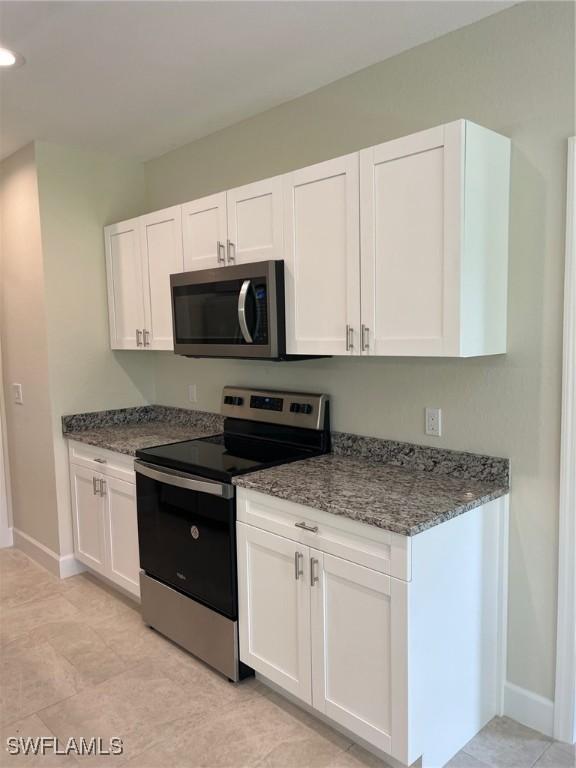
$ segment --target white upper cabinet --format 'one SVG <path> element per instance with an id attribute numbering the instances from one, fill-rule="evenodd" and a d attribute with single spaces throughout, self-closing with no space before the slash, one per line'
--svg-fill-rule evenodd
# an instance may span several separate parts
<path id="1" fill-rule="evenodd" d="M 182 206 L 182 218 L 184 257 L 184 271 L 214 268 L 226 264 L 227 221 L 226 210 L 226 193 L 222 192 L 187 203 Z"/>
<path id="2" fill-rule="evenodd" d="M 173 350 L 171 297 L 169 275 L 183 271 L 182 232 L 181 205 L 170 208 L 106 227 L 105 234 L 111 349 Z"/>
<path id="3" fill-rule="evenodd" d="M 506 352 L 510 139 L 463 119 L 292 172 L 239 187 L 105 228 L 111 343 L 114 349 L 173 349 L 169 274 L 267 260 L 285 260 L 286 352 L 293 355 L 470 356 L 498 354 Z"/>
<path id="4" fill-rule="evenodd" d="M 362 352 L 374 355 L 457 356 L 496 354 L 506 351 L 506 316 L 510 142 L 507 138 L 469 122 L 462 120 L 363 150 L 360 154 L 360 188 L 362 275 Z"/>
<path id="5" fill-rule="evenodd" d="M 108 301 L 111 347 L 115 349 L 135 349 L 142 345 L 144 322 L 144 297 L 140 226 L 140 219 L 136 218 L 120 223 L 111 225 L 105 228 L 105 239 L 108 291 Z"/>
<path id="6" fill-rule="evenodd" d="M 359 175 L 358 154 L 354 153 L 284 175 L 285 268 L 286 290 L 286 341 L 288 354 L 311 354 L 340 355 L 353 354 L 358 350 L 360 317 L 359 191 Z"/>
<path id="7" fill-rule="evenodd" d="M 182 229 L 181 206 L 175 206 L 170 208 L 141 217 L 142 246 L 144 275 L 144 290 L 145 323 L 143 331 L 143 344 L 151 349 L 164 350 L 173 350 L 172 314 L 170 284 L 170 274 L 183 272 Z"/>
<path id="8" fill-rule="evenodd" d="M 227 221 L 228 225 L 227 264 L 240 264 L 261 261 L 282 259 L 284 255 L 283 248 L 283 217 L 282 194 L 282 177 L 278 176 L 227 191 Z"/>

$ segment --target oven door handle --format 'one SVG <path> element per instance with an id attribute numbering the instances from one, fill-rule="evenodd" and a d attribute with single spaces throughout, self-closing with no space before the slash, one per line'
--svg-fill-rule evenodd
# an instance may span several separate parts
<path id="1" fill-rule="evenodd" d="M 147 463 L 140 460 L 135 460 L 134 467 L 136 472 L 153 480 L 166 484 L 189 490 L 205 493 L 227 499 L 234 497 L 234 489 L 232 485 L 209 480 L 173 470 L 163 468 L 161 472 L 156 466 Z"/>
<path id="2" fill-rule="evenodd" d="M 244 280 L 239 294 L 238 303 L 238 319 L 242 335 L 245 342 L 250 344 L 254 343 L 247 324 L 246 317 L 246 303 L 248 292 L 251 286 L 251 281 L 248 279 Z"/>

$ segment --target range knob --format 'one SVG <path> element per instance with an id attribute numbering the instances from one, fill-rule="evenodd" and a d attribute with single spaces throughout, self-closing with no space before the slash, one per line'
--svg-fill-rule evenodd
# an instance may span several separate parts
<path id="1" fill-rule="evenodd" d="M 300 413 L 301 411 L 301 406 L 299 403 L 293 402 L 290 406 L 290 412 L 293 413 Z"/>

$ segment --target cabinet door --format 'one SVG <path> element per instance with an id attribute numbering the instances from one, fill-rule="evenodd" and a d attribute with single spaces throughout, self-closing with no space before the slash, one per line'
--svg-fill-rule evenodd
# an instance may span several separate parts
<path id="1" fill-rule="evenodd" d="M 463 121 L 454 123 L 364 150 L 360 152 L 361 182 L 362 305 L 362 321 L 365 328 L 365 352 L 378 355 L 457 355 L 459 348 L 460 257 L 462 233 Z"/>
<path id="2" fill-rule="evenodd" d="M 406 583 L 340 558 L 310 550 L 311 566 L 313 701 L 314 707 L 373 745 L 393 755 L 402 755 L 406 744 L 407 725 L 406 714 Z"/>
<path id="3" fill-rule="evenodd" d="M 98 492 L 98 482 L 102 479 L 101 475 L 83 467 L 71 464 L 70 469 L 73 520 L 74 548 L 76 558 L 100 574 L 105 574 L 107 567 L 103 498 Z"/>
<path id="4" fill-rule="evenodd" d="M 274 177 L 227 191 L 228 244 L 227 253 L 227 262 L 233 264 L 238 264 L 283 258 L 283 230 L 282 177 Z"/>
<path id="5" fill-rule="evenodd" d="M 285 229 L 287 353 L 298 354 L 349 355 L 359 353 L 360 290 L 358 154 L 355 153 L 287 174 L 284 178 Z"/>
<path id="6" fill-rule="evenodd" d="M 146 348 L 165 350 L 173 350 L 172 313 L 170 283 L 170 275 L 183 271 L 182 221 L 181 214 L 181 206 L 176 206 L 141 217 L 142 247 L 144 262 L 145 309 L 146 318 L 143 341 Z"/>
<path id="7" fill-rule="evenodd" d="M 105 227 L 105 237 L 110 335 L 112 349 L 135 349 L 142 346 L 142 332 L 145 325 L 142 254 L 141 253 L 141 220 L 137 218 Z"/>
<path id="8" fill-rule="evenodd" d="M 182 210 L 183 243 L 184 251 L 184 271 L 213 268 L 225 264 L 227 232 L 226 201 L 226 193 L 222 192 L 193 201 L 183 205 Z"/>
<path id="9" fill-rule="evenodd" d="M 109 568 L 107 574 L 109 578 L 139 597 L 139 555 L 137 522 L 136 489 L 135 484 L 104 476 L 104 487 L 105 515 L 109 553 Z"/>
<path id="10" fill-rule="evenodd" d="M 295 542 L 248 525 L 237 523 L 240 658 L 245 663 L 305 702 L 311 703 L 310 616 L 309 565 L 308 548 Z"/>

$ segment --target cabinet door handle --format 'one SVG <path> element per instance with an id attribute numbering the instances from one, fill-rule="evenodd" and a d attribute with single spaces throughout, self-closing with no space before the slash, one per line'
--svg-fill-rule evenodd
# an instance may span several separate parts
<path id="1" fill-rule="evenodd" d="M 107 484 L 105 480 L 100 478 L 99 483 L 99 495 L 102 496 L 106 495 L 107 491 Z"/>
<path id="2" fill-rule="evenodd" d="M 301 569 L 301 563 L 303 560 L 303 554 L 297 551 L 296 550 L 294 558 L 295 578 L 297 581 L 303 574 L 303 569 Z"/>
<path id="3" fill-rule="evenodd" d="M 93 476 L 93 495 L 97 495 L 98 491 L 97 490 L 97 480 L 96 476 Z"/>
<path id="4" fill-rule="evenodd" d="M 141 347 L 142 345 L 142 332 L 140 329 L 136 329 L 136 341 L 137 347 Z"/>
<path id="5" fill-rule="evenodd" d="M 220 263 L 225 264 L 226 262 L 226 258 L 224 250 L 225 247 L 223 242 L 219 241 L 217 241 L 217 262 Z"/>
<path id="6" fill-rule="evenodd" d="M 303 522 L 299 522 L 295 523 L 295 527 L 297 527 L 312 533 L 317 533 L 318 531 L 318 526 L 310 526 L 305 523 L 307 522 L 301 521 Z"/>
<path id="7" fill-rule="evenodd" d="M 319 560 L 316 558 L 311 558 L 310 563 L 310 583 L 313 588 L 315 584 L 319 582 L 319 577 L 317 571 L 317 567 L 319 564 Z"/>
<path id="8" fill-rule="evenodd" d="M 354 348 L 354 331 L 353 327 L 348 324 L 346 326 L 346 351 L 352 351 Z"/>
<path id="9" fill-rule="evenodd" d="M 228 259 L 228 263 L 232 263 L 235 262 L 236 257 L 235 252 L 235 244 L 231 241 L 228 238 L 227 243 L 227 249 L 228 253 L 227 257 Z"/>
<path id="10" fill-rule="evenodd" d="M 361 351 L 369 351 L 369 328 L 362 323 L 361 330 Z"/>
<path id="11" fill-rule="evenodd" d="M 150 337 L 150 333 L 147 329 L 143 329 L 143 346 L 145 347 L 150 346 L 149 337 Z"/>

